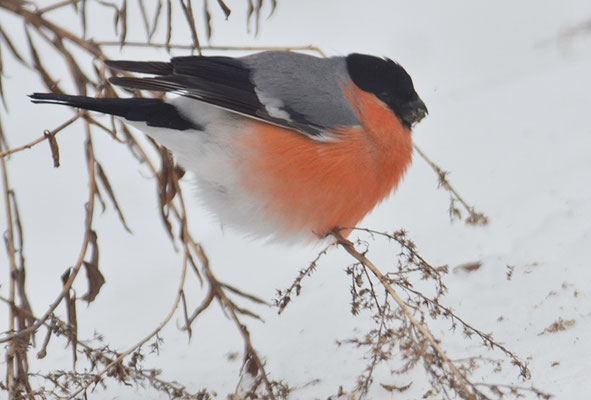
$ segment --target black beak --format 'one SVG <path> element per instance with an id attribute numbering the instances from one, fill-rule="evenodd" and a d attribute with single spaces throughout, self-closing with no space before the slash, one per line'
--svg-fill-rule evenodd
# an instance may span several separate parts
<path id="1" fill-rule="evenodd" d="M 409 127 L 411 127 L 419 122 L 428 114 L 428 110 L 426 106 L 423 101 L 419 97 L 417 99 L 409 103 L 405 104 L 403 114 L 401 118 L 404 123 Z"/>

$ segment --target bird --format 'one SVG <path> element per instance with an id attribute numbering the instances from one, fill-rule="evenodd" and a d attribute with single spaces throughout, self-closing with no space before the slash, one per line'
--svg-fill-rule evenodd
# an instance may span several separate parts
<path id="1" fill-rule="evenodd" d="M 411 77 L 400 64 L 388 58 L 356 53 L 344 56 L 322 57 L 288 51 L 266 51 L 239 57 L 198 55 L 174 57 L 167 61 L 104 61 L 112 71 L 125 71 L 126 75 L 109 77 L 110 84 L 128 89 L 172 93 L 174 97 L 97 98 L 53 93 L 35 93 L 29 96 L 34 103 L 52 103 L 116 116 L 142 131 L 171 152 L 180 166 L 192 173 L 203 206 L 218 217 L 220 223 L 254 237 L 284 240 L 319 240 L 338 229 L 346 238 L 365 216 L 396 189 L 412 161 L 412 128 L 428 114 L 427 107 L 416 92 Z"/>

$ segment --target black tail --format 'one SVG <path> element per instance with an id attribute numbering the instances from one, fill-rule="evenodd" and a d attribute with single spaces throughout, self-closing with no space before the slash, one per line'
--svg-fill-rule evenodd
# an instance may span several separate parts
<path id="1" fill-rule="evenodd" d="M 125 118 L 130 121 L 143 121 L 149 126 L 166 128 L 178 130 L 197 129 L 202 129 L 198 125 L 179 114 L 176 107 L 160 99 L 144 98 L 94 98 L 82 96 L 48 93 L 35 93 L 30 96 L 33 103 L 43 103 L 65 105 L 87 110 L 100 112 Z"/>

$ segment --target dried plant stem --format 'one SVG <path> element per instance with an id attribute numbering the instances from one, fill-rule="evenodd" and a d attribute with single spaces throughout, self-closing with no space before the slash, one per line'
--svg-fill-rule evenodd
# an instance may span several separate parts
<path id="1" fill-rule="evenodd" d="M 11 305 L 9 315 L 9 332 L 15 332 L 16 324 L 16 311 L 14 306 L 16 293 L 16 282 L 18 274 L 17 265 L 15 255 L 13 215 L 11 204 L 10 193 L 11 190 L 9 185 L 7 167 L 4 158 L 0 158 L 0 165 L 2 170 L 3 186 L 7 227 L 5 235 L 5 242 L 8 255 L 10 272 L 9 275 L 9 300 Z M 7 369 L 7 376 L 6 380 L 9 397 L 12 398 L 16 395 L 15 361 L 17 341 L 10 341 L 5 357 Z M 0 149 L 3 143 L 0 140 Z"/>
<path id="2" fill-rule="evenodd" d="M 409 286 L 404 284 L 398 284 L 402 289 L 416 296 L 420 297 L 422 301 L 440 309 L 454 321 L 458 321 L 464 329 L 477 334 L 486 346 L 492 349 L 496 347 L 512 360 L 512 364 L 520 368 L 521 376 L 525 379 L 529 378 L 530 372 L 524 362 L 520 360 L 518 356 L 503 345 L 495 341 L 490 334 L 487 334 L 477 329 L 456 314 L 449 308 L 442 305 L 430 298 L 425 296 L 419 291 L 415 290 Z"/>
<path id="3" fill-rule="evenodd" d="M 19 15 L 28 23 L 40 30 L 44 28 L 54 33 L 56 37 L 67 39 L 96 57 L 100 59 L 104 58 L 102 53 L 97 45 L 78 36 L 43 18 L 41 14 L 42 13 L 30 11 L 23 7 L 24 2 L 16 2 L 13 0 L 0 0 L 0 7 Z"/>
<path id="4" fill-rule="evenodd" d="M 481 213 L 475 211 L 474 207 L 469 206 L 468 204 L 460 195 L 451 184 L 447 178 L 447 173 L 443 170 L 434 162 L 415 144 L 412 144 L 415 150 L 430 166 L 434 170 L 438 176 L 440 185 L 452 194 L 452 204 L 454 199 L 458 200 L 469 214 L 471 216 L 467 219 L 467 223 L 475 225 L 487 225 L 489 221 L 487 216 Z"/>
<path id="5" fill-rule="evenodd" d="M 183 295 L 183 290 L 186 278 L 188 263 L 188 256 L 185 254 L 179 283 L 176 296 L 173 302 L 173 305 L 169 312 L 163 320 L 153 331 L 127 350 L 119 355 L 116 359 L 109 363 L 108 365 L 95 375 L 94 379 L 85 384 L 75 392 L 70 395 L 67 399 L 74 399 L 79 394 L 85 391 L 94 383 L 99 382 L 100 378 L 121 362 L 126 357 L 133 353 L 159 333 L 168 323 L 176 311 Z"/>
<path id="6" fill-rule="evenodd" d="M 504 384 L 497 384 L 485 383 L 482 382 L 478 383 L 474 383 L 474 386 L 482 386 L 497 392 L 498 393 L 500 388 L 506 389 L 513 394 L 517 394 L 517 392 L 530 392 L 535 394 L 537 398 L 540 398 L 544 400 L 548 400 L 555 396 L 553 395 L 542 391 L 533 386 L 527 387 L 514 385 Z"/>
<path id="7" fill-rule="evenodd" d="M 190 29 L 193 42 L 193 49 L 197 49 L 199 55 L 203 54 L 202 53 L 200 42 L 195 23 L 192 6 L 192 0 L 179 0 L 182 9 L 188 25 Z"/>
<path id="8" fill-rule="evenodd" d="M 43 14 L 60 8 L 78 3 L 84 0 L 63 0 L 63 1 L 55 3 L 44 8 L 40 9 L 37 11 L 39 14 Z"/>
<path id="9" fill-rule="evenodd" d="M 43 346 L 41 351 L 43 351 L 47 345 L 53 329 L 57 327 L 63 332 L 68 329 L 68 324 L 54 316 L 53 316 L 51 322 L 46 321 L 42 324 L 49 329 L 44 341 Z M 103 359 L 110 361 L 110 357 L 104 354 L 104 349 L 98 349 L 94 347 L 82 340 L 78 340 L 77 344 L 87 351 L 101 354 Z M 10 302 L 10 300 L 0 295 L 0 301 L 12 306 L 21 313 L 36 320 L 38 319 L 28 310 Z M 158 378 L 141 370 L 135 370 L 134 372 L 142 377 L 160 384 L 170 385 L 171 383 Z M 38 354 L 38 358 L 44 358 L 46 354 Z M 184 395 L 187 394 L 183 389 L 181 393 Z M 62 390 L 68 390 L 62 387 Z"/>
<path id="10" fill-rule="evenodd" d="M 415 144 L 412 144 L 415 150 L 431 167 L 437 174 L 441 178 L 445 178 L 446 173 L 434 162 Z M 461 203 L 468 212 L 472 209 L 468 204 L 459 194 L 455 189 L 446 179 L 442 179 L 442 185 L 453 194 Z"/>
<path id="11" fill-rule="evenodd" d="M 389 294 L 401 308 L 405 315 L 411 323 L 427 340 L 433 348 L 436 353 L 442 358 L 449 367 L 452 372 L 457 378 L 461 387 L 467 398 L 477 398 L 470 390 L 466 384 L 467 380 L 460 372 L 455 365 L 441 348 L 429 330 L 421 323 L 416 319 L 406 304 L 393 289 L 388 280 L 374 264 L 362 254 L 356 250 L 353 243 L 342 236 L 339 230 L 334 230 L 331 234 L 335 237 L 338 243 L 352 256 L 363 265 L 369 269 L 379 280 Z"/>
<path id="12" fill-rule="evenodd" d="M 371 356 L 371 360 L 367 372 L 365 379 L 362 385 L 362 389 L 360 394 L 360 398 L 364 398 L 368 394 L 372 380 L 373 374 L 376 367 L 380 359 L 379 355 L 379 351 L 373 351 Z M 373 294 L 374 301 L 376 302 L 376 306 L 380 314 L 379 326 L 378 328 L 377 337 L 380 338 L 386 328 L 386 323 L 387 313 L 382 311 L 388 307 L 388 300 L 386 295 L 384 298 L 384 304 L 380 307 L 378 300 L 375 296 L 375 292 L 372 284 L 366 269 L 364 267 L 364 271 L 368 277 L 368 281 L 372 286 L 371 290 Z"/>
<path id="13" fill-rule="evenodd" d="M 209 282 L 215 295 L 220 301 L 225 309 L 229 311 L 231 318 L 239 330 L 249 354 L 252 358 L 261 374 L 262 379 L 267 389 L 270 400 L 275 400 L 272 386 L 267 373 L 259 356 L 251 341 L 249 333 L 246 326 L 239 320 L 236 310 L 236 306 L 227 297 L 221 285 L 210 269 L 208 260 L 202 248 L 189 237 L 189 241 L 195 253 L 197 254 L 204 269 Z"/>
<path id="14" fill-rule="evenodd" d="M 300 270 L 297 277 L 295 278 L 290 287 L 284 290 L 278 290 L 278 295 L 274 303 L 278 308 L 278 314 L 281 314 L 292 300 L 292 295 L 299 296 L 302 286 L 302 282 L 305 277 L 311 276 L 316 269 L 319 261 L 323 256 L 327 254 L 329 249 L 336 245 L 336 243 L 331 243 L 321 250 L 317 255 L 313 261 L 305 268 Z"/>
<path id="15" fill-rule="evenodd" d="M 84 259 L 90 243 L 94 234 L 92 231 L 92 225 L 94 213 L 95 198 L 97 191 L 95 176 L 95 162 L 91 136 L 88 128 L 87 131 L 86 147 L 87 159 L 87 167 L 89 179 L 89 197 L 86 205 L 85 230 L 82 244 L 77 261 L 71 271 L 68 279 L 64 284 L 62 290 L 54 302 L 50 305 L 45 313 L 33 324 L 24 329 L 0 339 L 0 343 L 11 341 L 16 338 L 25 336 L 36 331 L 49 317 L 55 310 L 65 297 L 71 288 L 79 272 L 84 264 Z"/>
<path id="16" fill-rule="evenodd" d="M 312 51 L 317 53 L 323 57 L 327 55 L 319 48 L 313 45 L 303 46 L 223 46 L 201 45 L 201 50 L 237 51 Z M 173 44 L 159 43 L 151 43 L 126 41 L 123 46 L 139 47 L 162 48 L 167 48 L 186 50 L 193 50 L 195 49 L 194 45 Z M 99 41 L 95 43 L 100 46 L 115 46 L 120 47 L 121 43 L 117 41 Z"/>
<path id="17" fill-rule="evenodd" d="M 86 113 L 86 111 L 79 111 L 77 114 L 48 133 L 24 145 L 10 149 L 5 150 L 7 151 L 0 152 L 0 159 L 7 156 L 24 150 L 29 149 L 55 135 L 62 130 L 73 123 Z"/>

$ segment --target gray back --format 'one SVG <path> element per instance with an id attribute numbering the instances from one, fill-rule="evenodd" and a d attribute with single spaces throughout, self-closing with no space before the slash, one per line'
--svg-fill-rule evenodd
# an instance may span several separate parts
<path id="1" fill-rule="evenodd" d="M 251 70 L 251 78 L 258 91 L 263 92 L 264 96 L 281 100 L 283 104 L 283 109 L 295 118 L 299 116 L 312 123 L 327 128 L 338 126 L 357 126 L 359 122 L 352 107 L 347 100 L 343 92 L 343 83 L 350 81 L 346 67 L 345 57 L 320 58 L 299 53 L 279 51 L 269 51 L 240 58 Z"/>

